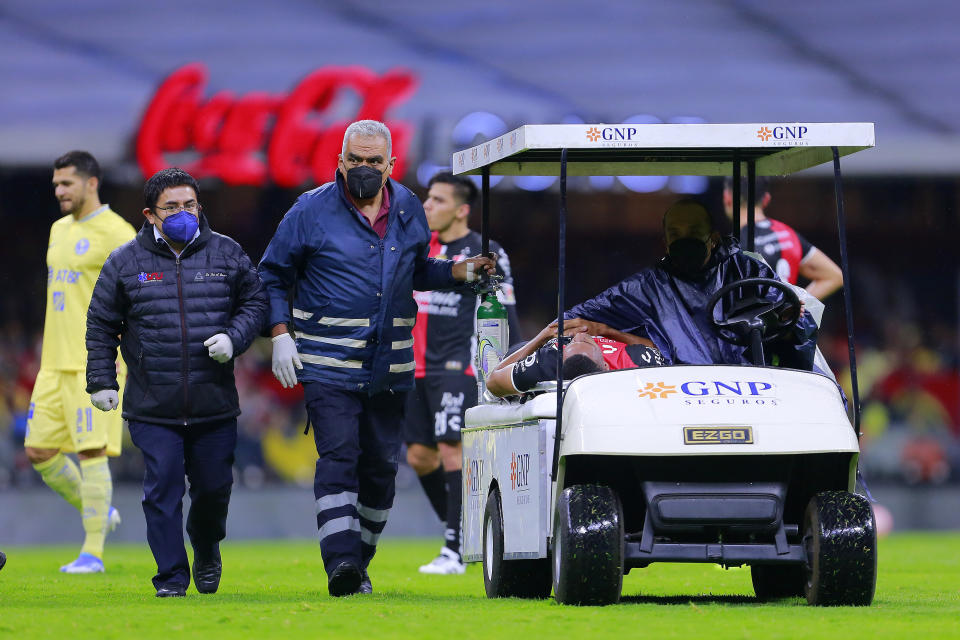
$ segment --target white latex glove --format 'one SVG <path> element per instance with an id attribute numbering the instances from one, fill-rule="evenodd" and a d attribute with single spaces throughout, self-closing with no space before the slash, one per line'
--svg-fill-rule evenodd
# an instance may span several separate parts
<path id="1" fill-rule="evenodd" d="M 293 388 L 297 383 L 296 369 L 303 369 L 302 364 L 298 354 L 295 342 L 288 333 L 283 333 L 272 338 L 273 347 L 272 354 L 272 370 L 275 377 L 284 388 Z"/>
<path id="2" fill-rule="evenodd" d="M 209 338 L 204 342 L 204 346 L 208 347 L 208 354 L 211 358 L 220 363 L 224 363 L 230 360 L 233 355 L 233 347 L 231 339 L 224 333 L 218 333 Z"/>
<path id="3" fill-rule="evenodd" d="M 119 398 L 117 390 L 108 389 L 104 389 L 93 393 L 90 397 L 93 405 L 102 411 L 107 411 L 116 410 L 119 405 Z"/>

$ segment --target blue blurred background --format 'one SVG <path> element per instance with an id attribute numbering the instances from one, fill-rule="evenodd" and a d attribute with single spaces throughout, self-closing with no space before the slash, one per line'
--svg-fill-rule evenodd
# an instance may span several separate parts
<path id="1" fill-rule="evenodd" d="M 235 237 L 256 261 L 286 210 L 300 192 L 332 179 L 345 125 L 361 116 L 382 119 L 393 129 L 398 163 L 394 176 L 422 194 L 431 174 L 448 166 L 453 152 L 530 122 L 875 122 L 878 146 L 843 161 L 864 429 L 862 467 L 871 489 L 906 529 L 960 527 L 953 505 L 960 496 L 960 377 L 958 371 L 960 144 L 960 43 L 955 34 L 960 6 L 945 0 L 774 3 L 757 0 L 714 0 L 556 2 L 329 1 L 307 0 L 136 3 L 4 0 L 0 8 L 0 465 L 0 542 L 74 539 L 78 532 L 55 530 L 42 515 L 67 509 L 44 487 L 22 452 L 25 413 L 39 362 L 45 280 L 45 243 L 51 222 L 59 215 L 50 184 L 52 160 L 71 148 L 89 149 L 106 169 L 101 198 L 139 228 L 142 182 L 157 169 L 178 164 L 202 178 L 202 201 L 214 229 Z M 236 362 L 242 407 L 236 471 L 238 482 L 230 535 L 312 535 L 310 487 L 315 459 L 312 439 L 302 435 L 305 418 L 300 390 L 283 391 L 269 372 L 269 342 L 259 341 Z M 720 182 L 697 177 L 571 178 L 568 301 L 580 301 L 660 256 L 659 215 L 680 194 L 699 194 L 720 209 Z M 555 314 L 555 178 L 494 179 L 492 231 L 511 255 L 524 337 L 529 338 Z M 771 183 L 770 215 L 788 223 L 839 262 L 832 176 L 825 166 Z M 403 467 L 393 532 L 439 534 L 411 471 Z M 841 379 L 847 379 L 845 327 L 840 292 L 828 300 L 820 345 Z M 134 519 L 143 460 L 127 439 L 124 455 L 112 462 L 119 500 Z M 142 540 L 142 525 L 121 535 Z"/>

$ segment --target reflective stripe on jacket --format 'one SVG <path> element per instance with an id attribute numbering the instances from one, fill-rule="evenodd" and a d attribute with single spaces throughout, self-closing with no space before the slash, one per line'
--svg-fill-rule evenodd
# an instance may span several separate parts
<path id="1" fill-rule="evenodd" d="M 393 180 L 386 181 L 391 200 L 386 234 L 382 240 L 346 197 L 342 178 L 338 171 L 337 180 L 302 194 L 280 223 L 258 267 L 270 298 L 269 326 L 284 323 L 293 328 L 303 368 L 297 375 L 300 381 L 318 381 L 344 388 L 375 393 L 386 390 L 404 391 L 412 388 L 414 366 L 412 331 L 418 309 L 411 292 L 456 285 L 451 273 L 452 261 L 428 258 L 430 232 L 421 203 L 412 192 Z M 288 291 L 294 291 L 292 309 L 288 300 Z"/>

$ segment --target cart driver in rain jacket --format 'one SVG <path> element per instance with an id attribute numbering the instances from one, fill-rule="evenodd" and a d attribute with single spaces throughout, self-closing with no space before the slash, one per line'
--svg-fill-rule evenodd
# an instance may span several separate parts
<path id="1" fill-rule="evenodd" d="M 637 272 L 593 298 L 575 306 L 566 312 L 565 328 L 585 326 L 591 335 L 598 334 L 591 324 L 602 323 L 617 330 L 649 338 L 668 364 L 750 364 L 749 348 L 723 341 L 708 315 L 707 303 L 712 295 L 726 285 L 740 279 L 757 277 L 779 279 L 774 271 L 761 260 L 741 251 L 735 238 L 721 237 L 708 210 L 697 200 L 683 199 L 670 206 L 664 215 L 663 226 L 668 253 L 655 265 Z M 817 325 L 809 312 L 805 311 L 786 337 L 770 342 L 765 350 L 767 364 L 812 371 L 816 347 Z M 772 287 L 766 295 L 777 301 L 783 294 Z"/>

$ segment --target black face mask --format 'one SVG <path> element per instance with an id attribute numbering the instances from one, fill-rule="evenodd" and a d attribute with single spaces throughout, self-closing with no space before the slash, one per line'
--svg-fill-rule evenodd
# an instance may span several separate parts
<path id="1" fill-rule="evenodd" d="M 700 270 L 708 256 L 708 248 L 706 242 L 700 239 L 691 237 L 685 237 L 677 240 L 669 245 L 668 252 L 673 267 L 679 272 L 685 274 L 693 274 Z"/>
<path id="2" fill-rule="evenodd" d="M 347 170 L 346 178 L 347 187 L 350 194 L 357 199 L 368 199 L 374 197 L 378 191 L 382 188 L 383 182 L 383 176 L 377 169 L 364 165 Z"/>

